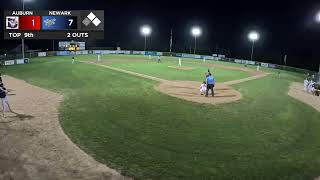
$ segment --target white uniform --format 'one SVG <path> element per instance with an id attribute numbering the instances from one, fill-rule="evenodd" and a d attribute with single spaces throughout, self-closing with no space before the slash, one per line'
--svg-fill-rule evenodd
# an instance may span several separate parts
<path id="1" fill-rule="evenodd" d="M 309 82 L 306 78 L 304 81 L 304 91 L 308 91 L 308 88 Z"/>
<path id="2" fill-rule="evenodd" d="M 9 111 L 9 107 L 8 104 L 9 104 L 7 96 L 5 98 L 1 98 L 3 110 L 3 112 L 5 112 Z"/>
<path id="3" fill-rule="evenodd" d="M 2 108 L 3 112 L 7 112 L 9 109 L 9 104 L 8 99 L 6 94 L 5 97 L 1 98 Z M 3 92 L 7 94 L 7 92 L 5 88 L 0 87 L 1 92 Z"/>
<path id="4" fill-rule="evenodd" d="M 312 92 L 312 88 L 314 84 L 315 83 L 311 80 L 309 84 L 308 85 L 308 92 L 311 93 Z"/>
<path id="5" fill-rule="evenodd" d="M 205 84 L 201 84 L 200 88 L 199 89 L 201 94 L 205 94 L 207 89 L 207 85 Z"/>

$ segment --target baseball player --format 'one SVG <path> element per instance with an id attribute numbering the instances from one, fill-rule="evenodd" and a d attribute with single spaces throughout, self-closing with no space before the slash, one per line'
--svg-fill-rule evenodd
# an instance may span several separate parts
<path id="1" fill-rule="evenodd" d="M 208 97 L 208 93 L 210 89 L 212 93 L 212 96 L 214 96 L 214 88 L 213 90 L 215 83 L 215 78 L 211 75 L 213 74 L 209 73 L 207 78 L 206 79 L 207 88 L 206 91 L 206 97 Z"/>
<path id="2" fill-rule="evenodd" d="M 12 111 L 8 101 L 7 95 L 8 91 L 7 90 L 4 86 L 3 83 L 0 83 L 0 95 L 2 106 L 3 117 L 5 117 L 5 114 L 3 114 L 9 110 L 11 113 Z"/>
<path id="3" fill-rule="evenodd" d="M 201 95 L 204 95 L 206 93 L 207 87 L 205 80 L 200 86 L 199 90 L 200 90 Z"/>
<path id="4" fill-rule="evenodd" d="M 308 89 L 309 81 L 310 80 L 306 79 L 304 81 L 304 91 L 306 91 L 307 93 Z"/>

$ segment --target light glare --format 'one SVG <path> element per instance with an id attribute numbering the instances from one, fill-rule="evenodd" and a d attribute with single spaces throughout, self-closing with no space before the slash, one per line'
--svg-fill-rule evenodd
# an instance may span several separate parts
<path id="1" fill-rule="evenodd" d="M 316 20 L 319 24 L 320 22 L 320 12 L 318 12 L 318 14 L 316 16 Z"/>
<path id="2" fill-rule="evenodd" d="M 140 30 L 142 35 L 147 36 L 151 34 L 151 27 L 146 25 L 144 26 L 142 26 Z"/>
<path id="3" fill-rule="evenodd" d="M 201 29 L 198 27 L 193 27 L 191 31 L 192 35 L 196 37 L 200 36 L 201 34 Z"/>
<path id="4" fill-rule="evenodd" d="M 257 41 L 259 38 L 259 34 L 256 32 L 250 32 L 248 36 L 248 38 L 252 41 Z"/>

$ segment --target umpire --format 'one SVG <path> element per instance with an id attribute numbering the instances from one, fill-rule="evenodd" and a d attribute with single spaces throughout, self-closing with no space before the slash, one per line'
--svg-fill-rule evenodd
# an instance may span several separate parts
<path id="1" fill-rule="evenodd" d="M 211 90 L 212 94 L 213 97 L 214 95 L 214 89 L 213 89 L 215 84 L 215 80 L 214 76 L 210 73 L 209 73 L 206 79 L 207 87 L 206 93 L 206 97 L 208 97 L 209 90 Z"/>

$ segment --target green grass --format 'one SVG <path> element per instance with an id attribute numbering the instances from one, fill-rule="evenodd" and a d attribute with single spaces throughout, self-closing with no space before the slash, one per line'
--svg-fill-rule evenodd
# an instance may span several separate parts
<path id="1" fill-rule="evenodd" d="M 291 81 L 302 79 L 291 74 L 283 74 L 283 79 L 278 79 L 276 74 L 261 79 L 239 84 L 235 86 L 243 95 L 243 99 L 235 103 L 216 106 L 191 103 L 161 94 L 153 89 L 156 82 L 128 75 L 92 65 L 78 63 L 71 65 L 69 57 L 51 57 L 32 59 L 32 64 L 26 65 L 7 67 L 5 73 L 39 86 L 54 90 L 63 94 L 66 98 L 61 105 L 59 118 L 62 126 L 70 138 L 84 150 L 99 161 L 119 170 L 126 175 L 139 179 L 246 179 L 291 179 L 311 179 L 320 175 L 319 169 L 320 163 L 320 114 L 310 107 L 287 96 L 288 86 Z M 87 56 L 77 57 L 84 60 Z"/>
<path id="2" fill-rule="evenodd" d="M 182 67 L 190 67 L 194 69 L 190 70 L 179 70 L 168 66 L 178 66 L 178 58 L 168 57 L 161 57 L 161 63 L 156 63 L 156 59 L 154 56 L 150 61 L 149 58 L 144 56 L 112 55 L 103 55 L 101 63 L 111 66 L 131 71 L 148 75 L 169 80 L 184 80 L 199 81 L 200 84 L 204 78 L 204 74 L 209 68 L 214 75 L 218 82 L 223 82 L 245 78 L 250 76 L 250 74 L 245 72 L 234 70 L 228 70 L 221 68 L 214 68 L 199 64 L 191 63 L 190 59 L 182 59 Z M 89 55 L 85 56 L 86 60 L 96 61 L 97 57 L 96 55 Z M 78 57 L 82 60 L 83 57 Z"/>

